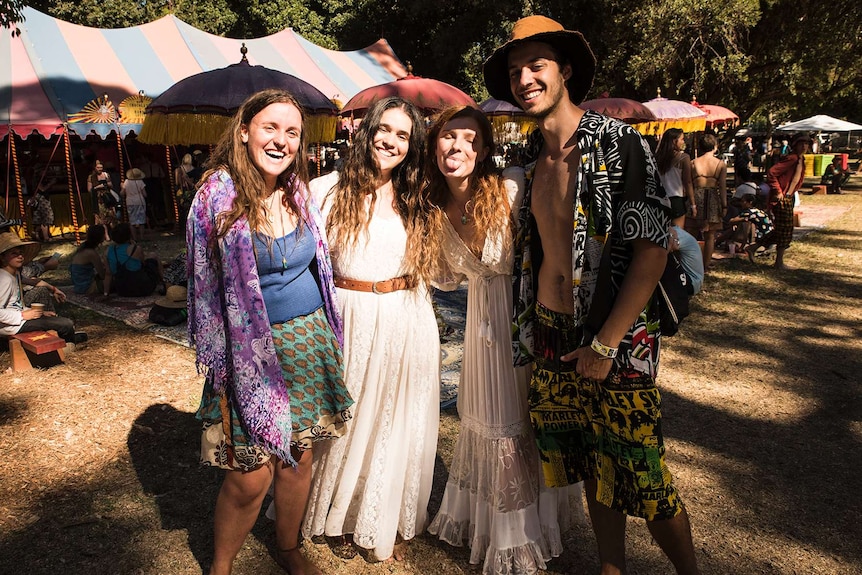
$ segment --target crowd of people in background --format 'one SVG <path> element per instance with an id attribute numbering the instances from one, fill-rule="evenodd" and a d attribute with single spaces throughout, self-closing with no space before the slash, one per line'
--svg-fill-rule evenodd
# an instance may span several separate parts
<path id="1" fill-rule="evenodd" d="M 483 67 L 490 95 L 519 106 L 539 125 L 526 144 L 496 147 L 489 119 L 472 107 L 451 107 L 427 122 L 412 103 L 394 96 L 373 103 L 351 141 L 309 155 L 302 109 L 290 93 L 272 88 L 245 100 L 214 150 L 183 153 L 168 181 L 164 168 L 146 154 L 120 178 L 97 158 L 85 181 L 93 219 L 69 266 L 74 293 L 94 298 L 164 296 L 156 303 L 165 310 L 182 309 L 205 381 L 197 417 L 202 421 L 200 462 L 226 471 L 215 506 L 213 575 L 229 572 L 269 493 L 279 564 L 294 575 L 321 573 L 303 553 L 303 538 L 326 536 L 335 555 L 347 560 L 359 553 L 374 561 L 403 560 L 409 540 L 426 530 L 453 546 L 466 545 L 484 574 L 538 572 L 563 551 L 563 534 L 584 516 L 585 497 L 603 569 L 625 571 L 625 516 L 641 517 L 678 573 L 699 574 L 687 512 L 666 465 L 657 377 L 661 332 L 654 292 L 671 253 L 677 252 L 693 294 L 698 292 L 718 250 L 755 260 L 762 251 L 775 250 L 774 267 L 783 268 L 812 139 L 803 133 L 771 145 L 739 135 L 723 156 L 716 135 L 669 129 L 651 143 L 626 124 L 578 107 L 591 87 L 596 60 L 582 35 L 540 15 L 521 19 Z M 70 343 L 87 339 L 51 307 L 67 296 L 37 275 L 57 267 L 56 255 L 33 261 L 39 244 L 0 232 L 0 334 L 51 328 Z M 440 342 L 430 289 L 453 290 L 466 281 L 469 287 L 458 408 L 461 424 L 439 512 L 428 517 L 439 421 Z M 147 228 L 166 188 L 176 204 L 178 226 L 186 235 L 189 250 L 170 263 L 146 248 Z M 45 180 L 29 200 L 34 238 L 49 242 L 54 221 Z M 838 155 L 821 178 L 831 193 L 840 194 L 851 173 Z"/>

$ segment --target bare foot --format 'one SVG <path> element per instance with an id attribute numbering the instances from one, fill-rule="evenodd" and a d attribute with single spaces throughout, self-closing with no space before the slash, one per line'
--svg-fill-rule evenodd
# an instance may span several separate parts
<path id="1" fill-rule="evenodd" d="M 278 550 L 276 556 L 276 561 L 280 567 L 286 571 L 289 575 L 324 575 L 311 561 L 306 558 L 301 549 L 301 545 L 287 550 Z"/>
<path id="2" fill-rule="evenodd" d="M 397 561 L 398 562 L 404 561 L 406 556 L 407 546 L 407 542 L 402 539 L 399 534 L 396 539 L 393 549 L 393 554 L 383 562 L 389 563 Z"/>

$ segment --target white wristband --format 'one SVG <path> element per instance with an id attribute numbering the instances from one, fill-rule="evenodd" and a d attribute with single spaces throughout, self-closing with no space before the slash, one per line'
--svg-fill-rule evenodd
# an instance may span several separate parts
<path id="1" fill-rule="evenodd" d="M 614 348 L 606 345 L 602 343 L 594 336 L 590 345 L 591 349 L 598 354 L 608 359 L 612 359 L 616 357 L 618 352 L 618 348 Z"/>

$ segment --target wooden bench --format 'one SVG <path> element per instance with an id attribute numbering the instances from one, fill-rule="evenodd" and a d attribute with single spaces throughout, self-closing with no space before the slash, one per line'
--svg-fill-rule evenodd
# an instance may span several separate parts
<path id="1" fill-rule="evenodd" d="M 58 336 L 55 330 L 26 332 L 7 336 L 11 360 L 11 366 L 13 373 L 33 369 L 34 365 L 40 367 L 46 367 L 65 362 L 65 351 L 66 342 Z"/>

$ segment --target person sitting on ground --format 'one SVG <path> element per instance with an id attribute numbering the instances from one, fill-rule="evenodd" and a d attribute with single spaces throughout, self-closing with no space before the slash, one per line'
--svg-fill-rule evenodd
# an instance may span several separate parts
<path id="1" fill-rule="evenodd" d="M 50 228 L 54 223 L 54 214 L 50 199 L 47 194 L 48 190 L 57 181 L 53 179 L 49 181 L 43 181 L 38 184 L 36 191 L 32 197 L 26 202 L 32 211 L 32 222 L 34 239 L 41 242 L 45 242 L 51 239 L 51 233 Z"/>
<path id="2" fill-rule="evenodd" d="M 827 194 L 842 194 L 841 186 L 847 183 L 852 172 L 850 170 L 843 167 L 843 160 L 842 156 L 835 155 L 830 163 L 826 168 L 821 178 L 821 185 L 827 185 Z"/>
<path id="3" fill-rule="evenodd" d="M 38 280 L 44 272 L 58 269 L 61 255 L 58 251 L 52 254 L 26 263 L 21 268 L 23 300 L 25 306 L 30 306 L 34 303 L 41 303 L 49 310 L 54 310 L 54 302 L 53 291 L 43 287 L 34 287 Z M 0 215 L 0 234 L 15 234 L 10 230 L 13 225 L 21 225 L 21 220 L 9 220 Z"/>
<path id="4" fill-rule="evenodd" d="M 13 335 L 18 333 L 53 330 L 66 342 L 79 343 L 88 340 L 84 332 L 76 333 L 71 319 L 60 317 L 52 310 L 43 309 L 38 304 L 36 309 L 25 306 L 22 300 L 21 284 L 27 280 L 21 277 L 20 270 L 39 250 L 39 244 L 35 242 L 23 242 L 14 234 L 0 234 L 0 335 Z M 50 289 L 57 302 L 64 302 L 67 298 L 62 291 L 42 280 L 36 280 L 35 285 Z"/>
<path id="5" fill-rule="evenodd" d="M 740 224 L 744 231 L 745 239 L 744 248 L 750 261 L 754 262 L 753 257 L 758 248 L 769 244 L 774 227 L 771 219 L 766 212 L 754 206 L 756 198 L 754 194 L 745 194 L 740 198 L 741 210 L 738 216 L 731 219 L 731 223 Z"/>
<path id="6" fill-rule="evenodd" d="M 106 231 L 103 225 L 95 225 L 88 228 L 86 239 L 77 250 L 73 256 L 69 269 L 74 293 L 92 295 L 101 293 L 104 288 L 103 282 L 106 277 L 106 265 L 103 256 L 97 251 L 99 246 L 106 240 Z"/>
<path id="7" fill-rule="evenodd" d="M 124 222 L 116 225 L 110 233 L 114 245 L 109 246 L 107 253 L 108 271 L 104 285 L 103 296 L 107 296 L 112 292 L 124 297 L 140 297 L 150 295 L 159 286 L 163 295 L 164 283 L 163 285 L 161 263 L 155 254 L 145 254 L 142 246 L 131 240 L 131 228 L 128 223 Z"/>
<path id="8" fill-rule="evenodd" d="M 133 241 L 143 241 L 143 230 L 146 223 L 146 203 L 147 195 L 143 179 L 144 175 L 140 169 L 136 168 L 129 169 L 126 175 L 127 179 L 123 183 L 121 187 L 121 196 L 126 205 Z"/>

